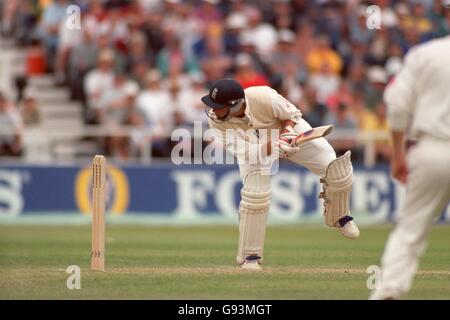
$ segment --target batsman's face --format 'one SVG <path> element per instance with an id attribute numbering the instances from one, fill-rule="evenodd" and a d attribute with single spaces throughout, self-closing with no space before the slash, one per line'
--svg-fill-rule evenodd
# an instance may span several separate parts
<path id="1" fill-rule="evenodd" d="M 214 114 L 215 114 L 218 119 L 221 119 L 227 116 L 229 112 L 229 107 L 222 107 L 224 108 L 217 109 L 213 109 Z"/>

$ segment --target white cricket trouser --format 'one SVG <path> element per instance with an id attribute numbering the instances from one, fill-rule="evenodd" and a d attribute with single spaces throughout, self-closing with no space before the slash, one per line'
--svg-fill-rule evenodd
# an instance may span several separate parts
<path id="1" fill-rule="evenodd" d="M 293 155 L 289 156 L 288 160 L 305 167 L 317 175 L 321 177 L 325 175 L 327 167 L 332 160 L 336 159 L 336 155 L 334 150 L 325 138 L 318 138 L 305 143 L 300 146 L 300 151 Z M 243 183 L 248 173 L 255 171 L 262 170 L 267 172 L 270 168 L 264 168 L 257 164 L 239 164 L 240 175 Z M 300 133 L 311 129 L 311 126 L 302 118 L 299 123 L 294 128 Z"/>
<path id="2" fill-rule="evenodd" d="M 419 142 L 416 146 L 411 149 L 407 157 L 409 173 L 406 188 L 406 196 L 404 208 L 402 209 L 399 221 L 389 238 L 382 259 L 382 266 L 381 287 L 373 293 L 372 299 L 398 298 L 403 294 L 409 291 L 418 266 L 418 260 L 426 249 L 428 233 L 433 222 L 443 211 L 450 201 L 450 141 L 438 141 L 430 138 Z"/>

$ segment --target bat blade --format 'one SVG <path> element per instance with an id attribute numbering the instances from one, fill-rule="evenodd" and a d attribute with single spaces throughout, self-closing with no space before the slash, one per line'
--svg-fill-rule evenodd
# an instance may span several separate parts
<path id="1" fill-rule="evenodd" d="M 295 139 L 293 143 L 294 145 L 298 146 L 302 144 L 311 140 L 323 137 L 329 135 L 332 131 L 334 127 L 333 125 L 327 125 L 325 126 L 321 126 L 313 128 L 298 135 Z"/>

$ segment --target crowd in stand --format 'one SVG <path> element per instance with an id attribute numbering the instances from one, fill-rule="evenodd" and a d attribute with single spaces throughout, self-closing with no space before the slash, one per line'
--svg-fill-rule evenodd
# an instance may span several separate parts
<path id="1" fill-rule="evenodd" d="M 83 101 L 85 123 L 112 126 L 128 125 L 138 128 L 151 128 L 154 133 L 152 139 L 153 153 L 158 156 L 170 155 L 170 143 L 167 137 L 175 127 L 192 125 L 194 121 L 206 121 L 200 99 L 214 80 L 225 77 L 235 77 L 244 86 L 270 85 L 300 108 L 304 117 L 313 126 L 328 124 L 355 132 L 387 131 L 386 110 L 382 100 L 383 89 L 401 67 L 403 57 L 413 45 L 450 34 L 450 12 L 441 0 L 375 0 L 371 1 L 293 0 L 138 0 L 73 1 L 59 0 L 24 1 L 10 0 L 2 8 L 2 33 L 7 36 L 13 36 L 32 53 L 43 52 L 46 72 L 52 72 L 58 85 L 68 86 L 72 99 Z M 142 145 L 149 142 L 137 132 L 129 137 L 112 137 L 108 139 L 106 153 L 126 157 L 138 155 Z M 368 5 L 378 5 L 381 20 L 378 28 L 368 28 Z M 73 16 L 67 13 L 67 5 L 76 4 L 80 7 L 80 28 L 70 28 Z M 357 159 L 360 146 L 352 139 L 334 144 L 337 150 L 353 149 Z M 376 145 L 377 160 L 388 160 L 389 149 L 385 140 Z M 2 127 L 5 116 L 4 98 L 0 104 L 0 122 Z"/>

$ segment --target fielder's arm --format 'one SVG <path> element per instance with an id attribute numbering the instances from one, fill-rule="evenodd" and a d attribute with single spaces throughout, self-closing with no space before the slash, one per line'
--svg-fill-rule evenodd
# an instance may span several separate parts
<path id="1" fill-rule="evenodd" d="M 392 140 L 393 144 L 391 164 L 391 173 L 393 177 L 402 183 L 406 183 L 408 174 L 408 170 L 407 165 L 405 154 L 404 133 L 403 131 L 392 131 Z"/>
<path id="2" fill-rule="evenodd" d="M 415 109 L 415 104 L 417 100 L 416 87 L 416 80 L 420 72 L 421 65 L 420 53 L 416 48 L 412 48 L 406 56 L 404 64 L 401 71 L 396 75 L 394 80 L 386 88 L 384 94 L 384 101 L 387 107 L 387 115 L 389 126 L 391 130 L 393 146 L 391 164 L 391 173 L 394 179 L 406 184 L 408 172 L 405 156 L 405 145 L 404 132 L 406 131 L 408 123 Z"/>

